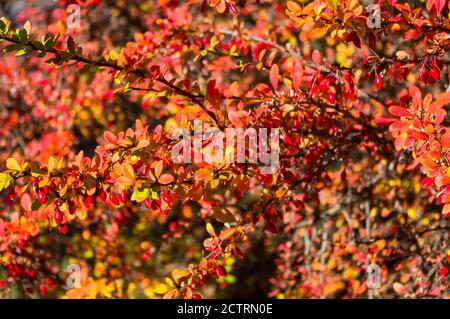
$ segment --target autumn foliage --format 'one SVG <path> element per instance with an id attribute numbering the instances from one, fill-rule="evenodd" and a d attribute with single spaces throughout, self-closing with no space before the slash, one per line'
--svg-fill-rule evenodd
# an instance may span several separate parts
<path id="1" fill-rule="evenodd" d="M 449 296 L 450 242 L 450 118 L 446 111 L 450 104 L 450 2 L 443 0 L 416 1 L 310 0 L 299 1 L 243 0 L 144 0 L 58 1 L 43 6 L 36 0 L 1 1 L 0 31 L 0 297 L 93 298 L 197 298 L 222 297 L 331 298 L 443 298 Z M 262 173 L 257 163 L 176 163 L 171 152 L 180 142 L 171 137 L 176 128 L 192 129 L 196 120 L 223 133 L 228 128 L 276 128 L 280 129 L 279 168 L 275 174 Z M 373 263 L 381 268 L 381 288 L 368 289 L 366 268 Z M 80 265 L 81 287 L 67 287 L 67 265 Z M 70 4 L 80 9 L 80 27 L 69 27 Z"/>

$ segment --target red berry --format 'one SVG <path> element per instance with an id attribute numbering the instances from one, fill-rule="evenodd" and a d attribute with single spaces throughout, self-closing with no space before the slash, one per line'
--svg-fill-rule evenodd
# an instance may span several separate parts
<path id="1" fill-rule="evenodd" d="M 329 91 L 327 96 L 327 100 L 330 104 L 334 105 L 336 102 L 336 97 L 334 93 L 330 91 Z"/>
<path id="2" fill-rule="evenodd" d="M 31 278 L 34 277 L 35 274 L 33 270 L 32 272 L 32 270 L 27 268 L 26 270 L 25 268 L 25 274 L 29 277 Z"/>
<path id="3" fill-rule="evenodd" d="M 86 208 L 90 208 L 94 202 L 94 199 L 92 195 L 88 195 L 83 202 L 83 203 Z"/>
<path id="4" fill-rule="evenodd" d="M 104 190 L 100 190 L 98 196 L 98 197 L 103 203 L 106 199 L 106 192 Z"/>
<path id="5" fill-rule="evenodd" d="M 62 225 L 59 225 L 58 227 L 58 231 L 63 234 L 66 234 L 68 231 L 68 225 L 66 224 Z"/>
<path id="6" fill-rule="evenodd" d="M 44 191 L 40 189 L 37 193 L 38 201 L 43 205 L 45 204 L 47 200 L 47 196 L 45 192 Z"/>
<path id="7" fill-rule="evenodd" d="M 350 42 L 352 38 L 352 34 L 351 33 L 347 33 L 341 38 L 346 42 Z"/>
<path id="8" fill-rule="evenodd" d="M 369 42 L 369 46 L 373 48 L 375 46 L 376 42 L 376 36 L 372 33 L 370 33 L 368 38 Z"/>
<path id="9" fill-rule="evenodd" d="M 143 168 L 142 173 L 144 176 L 148 176 L 149 172 L 149 166 L 145 165 Z"/>
<path id="10" fill-rule="evenodd" d="M 118 199 L 116 195 L 113 193 L 111 193 L 110 196 L 110 200 L 112 204 L 118 206 L 120 204 Z"/>
<path id="11" fill-rule="evenodd" d="M 431 78 L 435 81 L 438 81 L 440 78 L 440 73 L 437 68 L 433 68 L 430 72 L 430 74 Z"/>
<path id="12" fill-rule="evenodd" d="M 48 287 L 52 287 L 54 284 L 55 283 L 53 279 L 49 278 L 48 278 L 46 282 L 46 283 Z"/>
<path id="13" fill-rule="evenodd" d="M 122 190 L 120 193 L 119 191 L 118 198 L 120 201 L 121 202 L 124 204 L 126 203 L 128 198 L 126 190 Z"/>
<path id="14" fill-rule="evenodd" d="M 192 299 L 201 299 L 201 296 L 198 294 L 193 294 L 192 297 Z"/>
<path id="15" fill-rule="evenodd" d="M 233 13 L 237 15 L 239 12 L 236 6 L 232 4 L 230 4 L 230 8 Z"/>
<path id="16" fill-rule="evenodd" d="M 167 205 L 170 207 L 168 208 L 172 208 L 173 202 L 171 197 L 168 193 L 164 192 L 162 192 L 161 195 L 162 200 L 167 203 Z"/>
<path id="17" fill-rule="evenodd" d="M 425 74 L 425 70 L 423 70 L 419 72 L 418 79 L 419 81 L 424 82 Z"/>
<path id="18" fill-rule="evenodd" d="M 149 251 L 145 251 L 147 252 L 142 253 L 141 258 L 141 260 L 145 262 L 146 261 L 151 257 L 151 252 Z"/>
<path id="19" fill-rule="evenodd" d="M 39 290 L 42 297 L 45 297 L 46 293 L 46 288 L 44 284 L 42 284 L 39 286 Z"/>
<path id="20" fill-rule="evenodd" d="M 63 219 L 63 215 L 61 211 L 57 210 L 56 209 L 54 216 L 54 220 L 57 225 L 60 225 L 62 223 Z"/>
<path id="21" fill-rule="evenodd" d="M 153 200 L 151 203 L 151 205 L 150 205 L 152 210 L 158 210 L 156 209 L 160 208 L 161 204 L 161 200 L 159 199 L 155 199 L 157 200 Z"/>
<path id="22" fill-rule="evenodd" d="M 446 267 L 442 267 L 440 270 L 440 275 L 444 277 L 449 273 L 449 269 Z"/>
<path id="23" fill-rule="evenodd" d="M 151 202 L 149 198 L 147 198 L 144 200 L 144 204 L 146 208 L 150 208 L 151 206 Z"/>
<path id="24" fill-rule="evenodd" d="M 172 232 L 176 231 L 177 227 L 177 224 L 173 221 L 171 221 L 168 226 L 169 231 Z"/>
<path id="25" fill-rule="evenodd" d="M 18 241 L 18 245 L 20 248 L 24 248 L 26 245 L 26 241 L 22 239 L 19 239 Z"/>
<path id="26" fill-rule="evenodd" d="M 378 90 L 382 89 L 383 85 L 383 81 L 380 75 L 378 74 L 376 74 L 375 77 L 375 81 L 374 83 L 377 90 Z"/>

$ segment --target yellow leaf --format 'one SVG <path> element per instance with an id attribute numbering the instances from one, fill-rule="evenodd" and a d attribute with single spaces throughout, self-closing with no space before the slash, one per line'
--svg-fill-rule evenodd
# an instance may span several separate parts
<path id="1" fill-rule="evenodd" d="M 122 170 L 124 177 L 126 177 L 134 182 L 135 178 L 135 174 L 132 165 L 127 162 L 124 162 L 122 165 Z"/>
<path id="2" fill-rule="evenodd" d="M 154 291 L 155 293 L 160 294 L 165 294 L 168 290 L 167 286 L 164 284 L 159 284 L 155 287 Z"/>
<path id="3" fill-rule="evenodd" d="M 416 215 L 416 212 L 414 208 L 408 208 L 407 210 L 407 214 L 410 219 L 415 219 Z"/>
<path id="4" fill-rule="evenodd" d="M 163 170 L 163 162 L 164 161 L 161 160 L 153 162 L 151 166 L 154 170 L 155 172 L 155 176 L 157 180 L 161 174 Z"/>
<path id="5" fill-rule="evenodd" d="M 55 167 L 55 160 L 53 156 L 51 156 L 48 161 L 47 168 L 49 173 L 52 172 Z"/>
<path id="6" fill-rule="evenodd" d="M 217 236 L 215 232 L 214 228 L 211 223 L 207 223 L 206 225 L 206 229 L 209 234 L 214 237 L 218 237 Z"/>
<path id="7" fill-rule="evenodd" d="M 12 170 L 19 171 L 21 170 L 21 168 L 18 162 L 13 158 L 8 158 L 6 162 L 6 164 L 7 168 Z"/>

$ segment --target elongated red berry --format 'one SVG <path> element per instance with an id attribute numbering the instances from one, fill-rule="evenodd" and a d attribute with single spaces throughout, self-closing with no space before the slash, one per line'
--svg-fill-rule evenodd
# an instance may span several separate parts
<path id="1" fill-rule="evenodd" d="M 431 78 L 435 81 L 438 81 L 440 78 L 440 73 L 437 68 L 433 68 L 432 70 L 431 68 L 429 75 L 430 73 Z"/>
<path id="2" fill-rule="evenodd" d="M 66 224 L 62 225 L 59 225 L 58 227 L 58 231 L 63 234 L 66 234 L 68 231 L 68 225 Z"/>
<path id="3" fill-rule="evenodd" d="M 54 219 L 56 224 L 59 225 L 62 223 L 63 219 L 63 215 L 61 211 L 57 210 L 56 210 L 54 215 Z"/>
<path id="4" fill-rule="evenodd" d="M 200 295 L 198 294 L 193 294 L 192 297 L 192 299 L 202 299 Z"/>
<path id="5" fill-rule="evenodd" d="M 90 208 L 94 202 L 94 199 L 92 195 L 88 195 L 84 200 L 83 203 L 86 208 Z"/>
<path id="6" fill-rule="evenodd" d="M 327 100 L 330 104 L 334 105 L 336 102 L 336 96 L 333 92 L 329 91 L 327 95 Z"/>
<path id="7" fill-rule="evenodd" d="M 170 207 L 168 208 L 172 208 L 173 202 L 171 197 L 168 193 L 164 192 L 162 192 L 161 195 L 162 200 L 167 203 L 167 205 Z"/>
<path id="8" fill-rule="evenodd" d="M 110 196 L 110 200 L 112 204 L 118 206 L 120 204 L 118 199 L 116 195 L 113 193 L 111 193 Z"/>
<path id="9" fill-rule="evenodd" d="M 47 196 L 45 192 L 41 189 L 39 191 L 38 189 L 37 195 L 38 201 L 43 205 L 45 204 L 47 200 Z"/>
<path id="10" fill-rule="evenodd" d="M 378 90 L 382 89 L 383 85 L 383 81 L 380 75 L 378 74 L 375 75 L 375 79 L 374 83 L 377 90 Z"/>
<path id="11" fill-rule="evenodd" d="M 236 16 L 239 12 L 237 8 L 234 4 L 230 4 L 230 8 L 232 12 L 233 12 Z"/>
<path id="12" fill-rule="evenodd" d="M 126 190 L 121 190 L 123 191 L 120 191 L 118 195 L 118 199 L 124 204 L 127 202 L 128 198 Z"/>
<path id="13" fill-rule="evenodd" d="M 46 291 L 47 291 L 45 286 L 46 285 L 42 284 L 39 286 L 39 290 L 42 297 L 45 297 L 46 295 Z"/>
<path id="14" fill-rule="evenodd" d="M 144 201 L 144 203 L 145 207 L 149 209 L 151 206 L 151 200 L 148 198 L 147 197 Z"/>
<path id="15" fill-rule="evenodd" d="M 98 197 L 103 203 L 106 199 L 106 193 L 102 188 L 99 192 Z"/>
<path id="16" fill-rule="evenodd" d="M 150 202 L 152 203 L 150 205 L 152 210 L 156 210 L 160 208 L 161 204 L 161 200 L 160 199 L 157 199 Z"/>

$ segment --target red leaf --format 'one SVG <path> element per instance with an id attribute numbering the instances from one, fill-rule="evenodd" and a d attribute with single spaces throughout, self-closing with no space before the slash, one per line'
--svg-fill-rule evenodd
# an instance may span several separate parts
<path id="1" fill-rule="evenodd" d="M 212 105 L 215 106 L 219 104 L 220 104 L 221 98 L 221 93 L 217 85 L 217 84 L 216 80 L 213 79 L 209 81 L 207 85 L 206 96 L 207 101 Z"/>
<path id="2" fill-rule="evenodd" d="M 441 138 L 441 144 L 445 147 L 450 147 L 450 132 L 448 132 L 444 134 Z"/>
<path id="3" fill-rule="evenodd" d="M 374 120 L 377 125 L 385 125 L 391 123 L 395 121 L 397 121 L 397 119 L 391 117 L 379 116 L 381 117 L 376 117 L 375 120 Z"/>
<path id="4" fill-rule="evenodd" d="M 426 177 L 422 179 L 421 184 L 422 188 L 426 189 L 431 188 L 434 184 L 434 179 L 433 179 L 429 177 Z"/>
<path id="5" fill-rule="evenodd" d="M 388 0 L 389 5 L 392 7 L 396 4 L 397 0 Z"/>
<path id="6" fill-rule="evenodd" d="M 434 3 L 435 9 L 436 7 L 437 16 L 440 16 L 443 9 L 445 5 L 446 1 L 447 0 L 435 0 Z"/>
<path id="7" fill-rule="evenodd" d="M 392 115 L 399 116 L 410 116 L 412 115 L 409 110 L 403 107 L 397 106 L 391 106 L 390 108 L 389 106 L 389 111 Z"/>

